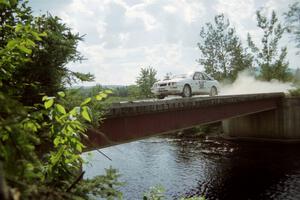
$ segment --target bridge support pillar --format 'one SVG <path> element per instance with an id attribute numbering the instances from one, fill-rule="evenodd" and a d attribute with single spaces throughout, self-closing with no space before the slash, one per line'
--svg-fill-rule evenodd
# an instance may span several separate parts
<path id="1" fill-rule="evenodd" d="M 275 110 L 271 110 L 262 112 L 239 117 L 223 120 L 222 123 L 225 136 L 233 137 L 248 138 L 256 138 L 279 139 L 300 139 L 300 98 L 285 98 L 279 107 Z"/>

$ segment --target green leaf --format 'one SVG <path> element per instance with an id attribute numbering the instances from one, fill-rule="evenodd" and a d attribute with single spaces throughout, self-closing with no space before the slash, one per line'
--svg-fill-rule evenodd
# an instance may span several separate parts
<path id="1" fill-rule="evenodd" d="M 82 152 L 82 145 L 79 143 L 76 144 L 76 149 L 78 152 Z"/>
<path id="2" fill-rule="evenodd" d="M 17 45 L 18 41 L 16 40 L 11 40 L 7 43 L 6 47 L 9 49 L 12 49 Z"/>
<path id="3" fill-rule="evenodd" d="M 83 107 L 81 114 L 82 117 L 86 120 L 90 122 L 91 122 L 91 118 L 89 113 L 87 107 Z"/>
<path id="4" fill-rule="evenodd" d="M 104 90 L 104 93 L 108 94 L 112 94 L 113 93 L 112 90 Z"/>
<path id="5" fill-rule="evenodd" d="M 71 115 L 75 116 L 77 112 L 76 113 L 76 108 L 73 108 L 70 112 L 69 110 L 69 114 L 71 114 Z"/>
<path id="6" fill-rule="evenodd" d="M 96 100 L 101 101 L 103 99 L 102 95 L 98 94 L 97 96 L 96 94 Z"/>
<path id="7" fill-rule="evenodd" d="M 27 48 L 27 47 L 20 45 L 16 47 L 18 48 L 18 49 L 27 54 L 31 54 L 32 52 L 32 50 Z"/>
<path id="8" fill-rule="evenodd" d="M 12 132 L 12 130 L 10 126 L 6 126 L 4 127 L 7 131 Z"/>
<path id="9" fill-rule="evenodd" d="M 105 93 L 103 93 L 102 96 L 104 98 L 106 98 L 108 95 Z"/>
<path id="10" fill-rule="evenodd" d="M 40 37 L 44 37 L 48 35 L 47 34 L 46 32 L 43 32 L 39 34 Z"/>
<path id="11" fill-rule="evenodd" d="M 22 25 L 21 24 L 17 24 L 16 28 L 15 29 L 16 32 L 18 32 L 22 29 Z"/>
<path id="12" fill-rule="evenodd" d="M 107 95 L 108 94 L 101 92 L 97 95 L 96 94 L 96 98 L 99 102 L 99 100 L 103 100 L 102 99 L 107 97 Z"/>
<path id="13" fill-rule="evenodd" d="M 14 27 L 8 24 L 5 24 L 5 27 L 7 27 L 11 29 L 15 28 Z"/>
<path id="14" fill-rule="evenodd" d="M 53 104 L 54 103 L 54 99 L 48 99 L 48 100 L 44 102 L 44 105 L 46 109 L 50 108 Z"/>
<path id="15" fill-rule="evenodd" d="M 60 137 L 56 137 L 53 142 L 55 148 L 56 147 L 58 146 L 58 145 L 61 141 Z"/>
<path id="16" fill-rule="evenodd" d="M 79 106 L 75 107 L 69 112 L 69 113 L 74 116 L 77 116 L 75 115 L 80 114 L 81 107 L 77 107 Z"/>
<path id="17" fill-rule="evenodd" d="M 33 31 L 32 34 L 33 35 L 35 40 L 40 41 L 43 39 L 41 38 L 39 33 L 38 35 L 38 33 Z"/>
<path id="18" fill-rule="evenodd" d="M 6 141 L 9 137 L 9 135 L 7 133 L 6 135 L 2 135 L 2 139 L 1 137 L 2 141 Z"/>
<path id="19" fill-rule="evenodd" d="M 57 161 L 58 162 L 62 155 L 65 149 L 64 145 L 63 147 L 60 148 L 58 152 L 54 155 L 52 155 L 50 159 L 51 159 L 51 162 L 53 166 L 56 165 Z"/>
<path id="20" fill-rule="evenodd" d="M 18 0 L 10 0 L 10 5 L 13 6 L 17 4 L 18 2 Z"/>
<path id="21" fill-rule="evenodd" d="M 58 111 L 63 114 L 66 114 L 65 108 L 61 105 L 59 104 L 57 104 L 55 105 Z"/>
<path id="22" fill-rule="evenodd" d="M 25 166 L 26 170 L 29 171 L 33 171 L 34 170 L 34 166 L 30 163 L 26 163 Z"/>
<path id="23" fill-rule="evenodd" d="M 81 106 L 83 106 L 87 104 L 91 101 L 91 100 L 90 96 L 88 99 L 87 97 L 84 101 L 84 102 L 81 103 Z"/>
<path id="24" fill-rule="evenodd" d="M 57 93 L 60 97 L 65 97 L 65 93 L 61 91 Z"/>
<path id="25" fill-rule="evenodd" d="M 0 0 L 0 5 L 3 4 L 9 7 L 10 7 L 10 4 L 8 0 Z"/>
<path id="26" fill-rule="evenodd" d="M 28 46 L 35 47 L 36 45 L 32 40 L 28 39 L 26 41 L 26 45 Z"/>
<path id="27" fill-rule="evenodd" d="M 28 129 L 34 132 L 36 132 L 38 128 L 36 124 L 31 121 L 29 121 L 24 124 L 24 128 Z"/>
<path id="28" fill-rule="evenodd" d="M 42 101 L 46 101 L 48 98 L 48 96 L 43 96 Z"/>

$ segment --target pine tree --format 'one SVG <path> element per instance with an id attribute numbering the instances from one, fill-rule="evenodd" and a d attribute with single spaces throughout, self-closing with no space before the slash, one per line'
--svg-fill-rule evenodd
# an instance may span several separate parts
<path id="1" fill-rule="evenodd" d="M 289 11 L 285 13 L 284 13 L 287 29 L 288 31 L 292 36 L 297 48 L 300 48 L 300 4 L 299 2 L 295 2 L 295 3 L 289 6 Z M 300 54 L 300 50 L 296 53 L 299 55 Z"/>
<path id="2" fill-rule="evenodd" d="M 263 80 L 269 81 L 272 79 L 276 79 L 282 81 L 287 81 L 291 79 L 291 74 L 288 69 L 289 63 L 285 61 L 287 53 L 287 47 L 282 47 L 279 53 L 279 42 L 284 32 L 284 29 L 279 22 L 275 12 L 273 11 L 270 19 L 268 20 L 266 16 L 262 15 L 260 11 L 257 11 L 257 25 L 263 32 L 263 36 L 261 42 L 262 47 L 263 48 L 259 49 L 252 40 L 252 39 L 249 33 L 247 38 L 248 44 L 252 52 L 259 70 L 259 78 Z"/>
<path id="3" fill-rule="evenodd" d="M 300 86 L 300 69 L 298 68 L 297 68 L 294 75 L 294 83 L 298 86 Z"/>
<path id="4" fill-rule="evenodd" d="M 141 68 L 140 74 L 136 81 L 137 85 L 138 85 L 139 89 L 140 96 L 145 97 L 149 97 L 153 96 L 151 92 L 151 88 L 156 81 L 157 81 L 156 77 L 155 77 L 157 73 L 155 69 L 149 66 L 148 68 Z"/>

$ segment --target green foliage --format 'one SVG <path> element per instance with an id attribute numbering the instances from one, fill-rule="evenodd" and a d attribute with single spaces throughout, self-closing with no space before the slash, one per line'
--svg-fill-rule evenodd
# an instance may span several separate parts
<path id="1" fill-rule="evenodd" d="M 293 81 L 296 85 L 300 87 L 300 70 L 298 67 L 295 72 Z"/>
<path id="2" fill-rule="evenodd" d="M 293 97 L 300 97 L 300 87 L 297 87 L 299 88 L 289 90 L 289 95 Z"/>
<path id="3" fill-rule="evenodd" d="M 151 187 L 149 191 L 144 194 L 143 199 L 144 200 L 162 200 L 166 199 L 165 194 L 164 196 L 165 191 L 164 187 L 160 185 L 158 185 L 154 187 Z M 179 199 L 181 200 L 205 200 L 205 198 L 203 197 L 198 197 L 194 196 L 196 197 L 183 198 L 185 197 L 181 198 Z"/>
<path id="4" fill-rule="evenodd" d="M 140 94 L 140 90 L 138 86 L 136 85 L 130 85 L 128 86 L 122 86 L 115 88 L 112 89 L 112 94 L 107 98 L 105 102 L 109 104 L 112 103 L 118 103 L 122 101 L 132 101 L 137 100 L 145 97 Z"/>
<path id="5" fill-rule="evenodd" d="M 147 67 L 149 68 L 141 68 L 141 70 L 139 76 L 136 81 L 137 85 L 139 89 L 139 96 L 146 97 L 146 98 L 154 96 L 153 95 L 151 92 L 151 88 L 156 81 L 157 81 L 156 77 L 155 77 L 157 73 L 155 69 L 151 67 Z M 132 89 L 134 89 L 133 87 Z"/>
<path id="6" fill-rule="evenodd" d="M 80 155 L 84 146 L 81 141 L 81 137 L 86 137 L 85 133 L 87 126 L 94 118 L 89 105 L 95 101 L 102 100 L 106 97 L 109 91 L 100 92 L 73 107 L 66 107 L 64 102 L 68 95 L 61 91 L 51 97 L 45 96 L 40 100 L 32 101 L 32 106 L 24 106 L 22 95 L 26 87 L 33 87 L 37 85 L 30 80 L 25 80 L 27 75 L 40 74 L 33 70 L 33 65 L 37 63 L 40 58 L 35 53 L 46 48 L 45 42 L 55 34 L 48 30 L 44 32 L 42 25 L 38 27 L 26 5 L 26 1 L 23 5 L 18 5 L 17 2 L 1 0 L 0 7 L 2 13 L 0 30 L 2 35 L 0 43 L 0 125 L 0 143 L 1 187 L 5 181 L 9 187 L 20 193 L 22 199 L 38 199 L 42 198 L 57 199 L 87 199 L 87 194 L 76 195 L 68 190 L 79 191 L 77 182 L 83 160 Z M 111 189 L 102 191 L 102 195 L 116 197 L 120 195 L 111 184 L 118 184 L 116 171 L 111 169 L 101 178 L 96 178 L 90 186 L 109 185 Z M 17 79 L 26 65 L 29 70 L 23 79 Z M 54 18 L 46 18 L 52 20 L 54 24 L 58 21 Z M 54 74 L 44 74 L 44 79 Z M 74 58 L 63 59 L 66 63 Z M 88 188 L 95 192 L 95 188 Z M 49 55 L 49 59 L 55 59 Z M 68 37 L 68 30 L 65 36 Z M 56 51 L 56 47 L 51 50 Z"/>
<path id="7" fill-rule="evenodd" d="M 134 85 L 130 85 L 128 86 L 123 86 L 117 87 L 113 89 L 113 93 L 112 96 L 121 97 L 127 97 L 138 98 L 139 94 L 139 90 L 138 86 Z"/>
<path id="8" fill-rule="evenodd" d="M 288 69 L 289 63 L 285 61 L 287 53 L 287 47 L 282 47 L 279 54 L 279 42 L 284 32 L 284 29 L 279 22 L 275 12 L 273 11 L 270 19 L 268 20 L 266 16 L 262 15 L 260 11 L 257 11 L 257 24 L 259 28 L 263 31 L 263 36 L 261 40 L 262 48 L 260 49 L 255 45 L 251 38 L 250 34 L 248 34 L 248 44 L 253 54 L 256 63 L 259 68 L 260 72 L 259 78 L 263 80 L 269 81 L 272 79 L 276 79 L 282 81 L 287 81 L 291 80 L 291 74 Z"/>
<path id="9" fill-rule="evenodd" d="M 0 158 L 4 161 L 3 166 L 4 171 L 7 175 L 7 179 L 11 182 L 15 183 L 26 179 L 31 181 L 36 179 L 42 175 L 37 169 L 40 168 L 41 164 L 34 150 L 36 144 L 37 146 L 40 142 L 37 132 L 41 125 L 35 121 L 42 116 L 33 113 L 29 115 L 27 111 L 14 95 L 16 90 L 23 87 L 24 84 L 17 85 L 15 82 L 15 78 L 13 75 L 17 68 L 24 63 L 30 61 L 28 55 L 36 45 L 35 42 L 41 39 L 45 34 L 36 32 L 29 23 L 22 24 L 19 20 L 20 15 L 28 12 L 24 9 L 23 12 L 19 12 L 15 15 L 17 20 L 10 23 L 10 21 L 6 22 L 1 16 L 1 33 L 10 33 L 10 35 L 5 35 L 2 37 L 0 49 L 0 71 L 1 69 L 0 81 Z M 17 11 L 20 9 L 10 2 L 7 4 L 1 4 L 1 11 L 6 13 L 5 15 L 11 17 L 11 11 Z"/>
<path id="10" fill-rule="evenodd" d="M 71 88 L 66 90 L 65 93 L 66 93 L 66 97 L 62 99 L 60 99 L 60 102 L 66 106 L 66 108 L 70 109 L 78 105 L 84 106 L 87 103 L 89 103 L 89 109 L 84 108 L 83 117 L 91 122 L 93 127 L 95 127 L 99 126 L 100 122 L 101 122 L 104 111 L 109 105 L 110 101 L 108 100 L 110 95 L 111 95 L 112 91 L 102 87 L 103 86 L 97 85 L 96 86 L 90 87 Z M 94 96 L 97 101 L 92 101 L 91 96 Z M 87 114 L 89 112 L 93 114 L 91 115 L 90 116 L 90 120 Z"/>
<path id="11" fill-rule="evenodd" d="M 4 160 L 4 170 L 9 181 L 14 188 L 20 185 L 15 183 L 21 182 L 24 187 L 17 187 L 22 191 L 23 199 L 32 198 L 32 195 L 40 194 L 45 188 L 42 187 L 41 191 L 37 189 L 36 193 L 27 192 L 31 189 L 30 185 L 38 181 L 42 186 L 49 185 L 53 188 L 59 189 L 62 193 L 70 186 L 77 175 L 83 162 L 80 155 L 84 146 L 81 141 L 81 137 L 85 136 L 86 128 L 84 121 L 91 122 L 92 114 L 87 104 L 97 100 L 96 96 L 88 100 L 85 100 L 81 105 L 68 110 L 62 105 L 56 102 L 56 98 L 43 96 L 44 105 L 38 104 L 37 106 L 27 110 L 27 115 L 24 115 L 21 121 L 1 127 L 1 150 L 0 155 Z M 105 177 L 93 179 L 92 183 L 100 185 L 106 184 L 103 180 Z M 115 181 L 116 176 L 114 171 L 109 171 L 111 174 L 107 174 L 108 180 Z M 115 195 L 116 193 L 109 192 L 110 195 Z M 61 91 L 60 96 L 64 96 Z M 90 188 L 92 191 L 97 189 Z M 102 95 L 102 92 L 97 95 Z"/>
<path id="12" fill-rule="evenodd" d="M 92 87 L 88 87 L 70 88 L 65 90 L 66 96 L 68 96 L 64 99 L 67 100 L 64 102 L 69 108 L 79 104 L 89 97 L 94 96 L 95 96 L 100 92 L 106 90 L 101 85 L 97 85 Z"/>
<path id="13" fill-rule="evenodd" d="M 143 199 L 144 200 L 161 200 L 165 199 L 164 192 L 165 194 L 165 190 L 163 186 L 159 185 L 158 185 L 154 187 L 151 187 L 149 191 L 144 194 Z"/>
<path id="14" fill-rule="evenodd" d="M 141 90 L 140 90 L 139 86 L 135 85 L 131 85 L 127 87 L 128 89 L 128 93 L 129 97 L 136 98 L 140 98 L 141 94 L 140 93 Z"/>
<path id="15" fill-rule="evenodd" d="M 224 14 L 215 16 L 214 23 L 206 23 L 206 26 L 201 28 L 200 35 L 202 39 L 198 44 L 201 54 L 201 58 L 197 61 L 204 66 L 205 72 L 209 74 L 218 80 L 222 80 L 227 79 L 234 81 L 237 77 L 238 72 L 242 71 L 246 69 L 252 70 L 252 57 L 244 51 L 240 40 L 236 34 L 235 28 L 231 28 L 229 21 L 225 19 Z"/>
<path id="16" fill-rule="evenodd" d="M 81 153 L 84 146 L 81 142 L 81 136 L 86 132 L 86 127 L 83 121 L 85 120 L 91 123 L 91 113 L 86 105 L 87 103 L 83 105 L 75 107 L 70 110 L 66 110 L 61 104 L 54 102 L 54 98 L 45 97 L 44 100 L 45 104 L 45 108 L 47 111 L 44 115 L 48 116 L 49 120 L 43 119 L 43 124 L 44 126 L 40 128 L 48 135 L 48 139 L 53 142 L 53 146 L 50 151 L 45 158 L 48 161 L 44 167 L 44 171 L 46 172 L 45 178 L 48 177 L 45 182 L 49 182 L 52 184 L 59 184 L 62 188 L 64 183 L 60 183 L 63 177 L 69 179 L 70 179 L 75 175 L 71 173 L 78 172 L 81 164 L 82 160 L 79 153 Z M 41 112 L 42 110 L 37 111 Z"/>
<path id="17" fill-rule="evenodd" d="M 19 66 L 15 69 L 13 75 L 15 78 L 14 84 L 18 87 L 14 95 L 19 96 L 22 102 L 26 105 L 32 105 L 41 99 L 41 93 L 50 95 L 54 95 L 59 91 L 63 89 L 65 85 L 77 80 L 85 81 L 89 81 L 93 79 L 92 74 L 85 74 L 77 72 L 73 72 L 66 68 L 67 63 L 79 61 L 83 59 L 77 49 L 78 42 L 82 40 L 81 35 L 72 33 L 70 28 L 65 25 L 58 17 L 54 17 L 49 14 L 36 17 L 32 16 L 30 7 L 25 2 L 21 5 L 17 4 L 12 7 L 0 7 L 0 13 L 3 13 L 0 19 L 1 27 L 5 27 L 0 29 L 0 43 L 1 47 L 7 46 L 10 49 L 15 48 L 27 55 L 27 62 L 19 62 Z M 16 35 L 30 29 L 35 30 L 30 37 L 20 37 L 16 40 Z"/>
<path id="18" fill-rule="evenodd" d="M 203 197 L 192 197 L 188 198 L 182 198 L 179 200 L 205 200 L 205 198 Z"/>
<path id="19" fill-rule="evenodd" d="M 285 13 L 284 14 L 287 28 L 288 32 L 292 35 L 294 41 L 297 48 L 300 48 L 300 3 L 296 1 L 296 2 L 291 5 L 289 5 L 289 11 Z M 298 51 L 297 53 L 299 56 L 300 51 Z"/>
<path id="20" fill-rule="evenodd" d="M 29 193 L 29 199 L 52 199 L 63 200 L 67 199 L 72 200 L 76 199 L 77 200 L 82 200 L 104 198 L 109 200 L 116 199 L 122 199 L 122 193 L 118 191 L 118 187 L 122 186 L 124 183 L 118 181 L 120 174 L 115 169 L 109 168 L 104 175 L 97 176 L 92 179 L 87 179 L 81 180 L 77 183 L 76 187 L 70 188 L 69 186 L 68 190 L 64 191 L 58 189 L 53 187 L 48 187 L 44 185 L 38 185 L 40 186 L 33 185 L 28 187 L 27 193 Z M 24 198 L 24 196 L 21 197 Z"/>
<path id="21" fill-rule="evenodd" d="M 121 87 L 117 87 L 113 89 L 113 96 L 122 97 L 127 97 L 129 95 L 128 92 L 128 87 L 126 86 L 119 86 Z"/>
<path id="22" fill-rule="evenodd" d="M 115 188 L 116 187 L 120 187 L 124 185 L 124 183 L 117 181 L 120 176 L 120 175 L 117 170 L 110 167 L 111 168 L 107 169 L 105 175 L 97 176 L 95 178 L 91 179 L 87 179 L 83 181 L 74 189 L 74 193 L 78 196 L 84 197 L 84 199 L 89 199 L 93 197 L 99 197 L 104 198 L 109 200 L 118 199 L 122 199 L 122 193 Z"/>
<path id="23" fill-rule="evenodd" d="M 100 85 L 96 85 L 96 86 L 89 87 L 71 88 L 66 90 L 66 98 L 63 99 L 63 103 L 69 108 L 79 104 L 86 99 L 91 96 L 97 96 L 95 97 L 99 99 L 97 100 L 103 99 L 103 101 L 99 102 L 91 102 L 90 107 L 93 112 L 95 116 L 95 117 L 99 119 L 103 114 L 103 110 L 104 110 L 112 103 L 118 103 L 122 101 L 132 101 L 137 100 L 144 97 L 140 93 L 139 87 L 136 85 L 122 86 L 114 87 L 107 88 Z M 102 92 L 106 91 L 106 94 L 98 95 L 97 94 L 102 91 Z"/>

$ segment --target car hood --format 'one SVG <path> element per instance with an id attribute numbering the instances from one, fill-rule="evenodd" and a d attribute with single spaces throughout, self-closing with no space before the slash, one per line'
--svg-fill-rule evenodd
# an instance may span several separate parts
<path id="1" fill-rule="evenodd" d="M 174 82 L 179 82 L 187 78 L 174 78 L 172 79 L 166 80 L 155 82 L 159 84 Z"/>

